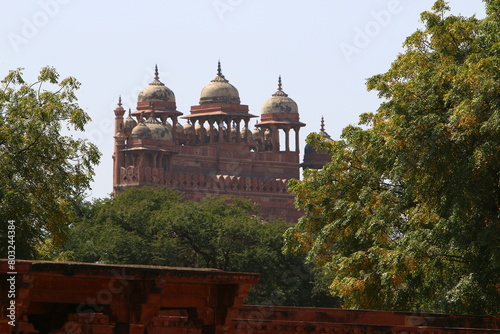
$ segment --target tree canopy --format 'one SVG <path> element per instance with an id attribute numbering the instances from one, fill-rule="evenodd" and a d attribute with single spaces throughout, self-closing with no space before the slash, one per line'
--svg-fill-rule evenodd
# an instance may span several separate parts
<path id="1" fill-rule="evenodd" d="M 83 131 L 85 125 L 91 118 L 78 106 L 75 92 L 81 84 L 73 77 L 60 80 L 57 71 L 51 67 L 41 68 L 37 81 L 33 83 L 26 82 L 23 77 L 22 68 L 12 71 L 1 81 L 0 94 L 0 227 L 0 254 L 7 255 L 7 233 L 9 220 L 15 225 L 15 246 L 17 258 L 33 258 L 36 254 L 36 248 L 40 241 L 46 238 L 51 238 L 55 244 L 60 243 L 73 214 L 73 204 L 89 186 L 94 174 L 93 167 L 99 162 L 100 154 L 96 146 L 84 140 L 63 134 L 63 125 L 68 130 Z M 47 85 L 56 89 L 55 91 L 46 90 Z"/>
<path id="2" fill-rule="evenodd" d="M 320 136 L 312 135 L 307 140 L 317 146 L 329 149 L 333 159 L 322 170 L 305 170 L 303 180 L 291 182 L 290 189 L 297 196 L 296 204 L 306 212 L 297 225 L 287 231 L 287 247 L 290 251 L 306 253 L 309 261 L 319 264 L 330 279 L 330 291 L 342 299 L 344 306 L 355 308 L 466 313 L 471 314 L 498 314 L 500 310 L 500 151 L 500 0 L 486 0 L 487 17 L 483 19 L 449 15 L 446 1 L 438 0 L 430 11 L 421 14 L 424 27 L 406 38 L 404 52 L 399 55 L 386 73 L 373 76 L 367 80 L 368 89 L 377 91 L 383 100 L 377 112 L 362 114 L 359 126 L 348 126 L 343 130 L 342 139 L 331 143 L 321 142 Z"/>
<path id="3" fill-rule="evenodd" d="M 186 201 L 180 193 L 168 188 L 156 187 L 127 188 L 110 198 L 80 205 L 79 216 L 71 225 L 66 243 L 62 247 L 46 248 L 47 260 L 56 258 L 75 261 L 123 264 L 140 264 L 187 267 L 216 268 L 229 271 L 261 273 L 260 283 L 251 290 L 248 303 L 283 305 L 324 306 L 337 305 L 337 300 L 328 296 L 315 280 L 315 276 L 305 264 L 303 258 L 282 252 L 284 232 L 290 225 L 283 221 L 266 222 L 254 214 L 257 210 L 253 203 L 240 197 L 209 196 L 198 202 Z"/>

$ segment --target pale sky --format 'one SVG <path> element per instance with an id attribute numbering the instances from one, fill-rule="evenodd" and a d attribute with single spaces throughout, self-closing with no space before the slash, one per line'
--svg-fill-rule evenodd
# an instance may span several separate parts
<path id="1" fill-rule="evenodd" d="M 0 78 L 4 77 L 10 69 L 24 67 L 26 80 L 34 81 L 40 68 L 47 65 L 55 66 L 62 77 L 75 76 L 83 85 L 77 93 L 80 105 L 93 119 L 82 136 L 97 145 L 103 154 L 89 196 L 95 198 L 106 197 L 112 190 L 113 110 L 121 94 L 125 108 L 134 110 L 138 93 L 153 80 L 154 65 L 158 64 L 160 80 L 176 94 L 177 109 L 187 115 L 192 105 L 198 105 L 201 89 L 216 76 L 217 60 L 221 61 L 223 75 L 239 90 L 241 103 L 249 105 L 251 114 L 259 115 L 262 104 L 276 91 L 278 75 L 282 76 L 284 90 L 299 106 L 300 120 L 308 125 L 301 130 L 302 152 L 306 135 L 319 130 L 321 115 L 325 118 L 326 129 L 333 139 L 338 139 L 343 128 L 350 124 L 357 124 L 360 113 L 376 111 L 380 102 L 374 92 L 366 92 L 366 78 L 386 71 L 399 52 L 406 37 L 423 25 L 419 21 L 420 13 L 431 8 L 435 0 L 356 0 L 352 1 L 242 0 L 105 0 L 62 0 L 14 1 L 0 0 Z M 451 13 L 484 18 L 484 5 L 481 0 L 450 0 Z"/>

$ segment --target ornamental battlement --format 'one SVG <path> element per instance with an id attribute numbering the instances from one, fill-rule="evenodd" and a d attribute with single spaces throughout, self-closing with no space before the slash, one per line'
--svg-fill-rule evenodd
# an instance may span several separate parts
<path id="1" fill-rule="evenodd" d="M 157 168 L 128 166 L 127 168 L 121 167 L 120 174 L 121 186 L 130 186 L 151 185 L 164 186 L 180 190 L 200 190 L 208 193 L 229 194 L 242 194 L 247 192 L 287 194 L 287 179 L 270 179 L 243 177 L 231 175 L 208 175 L 204 174 L 180 173 L 166 171 L 162 168 Z"/>

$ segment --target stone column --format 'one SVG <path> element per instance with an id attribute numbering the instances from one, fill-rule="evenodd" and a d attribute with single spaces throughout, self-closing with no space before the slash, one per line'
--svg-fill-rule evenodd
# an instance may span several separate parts
<path id="1" fill-rule="evenodd" d="M 290 152 L 289 138 L 289 134 L 290 128 L 291 127 L 287 126 L 284 128 L 285 134 L 285 138 L 286 152 Z"/>
<path id="2" fill-rule="evenodd" d="M 245 129 L 244 138 L 244 142 L 247 143 L 249 142 L 248 138 L 248 134 L 250 130 L 249 129 L 249 119 L 246 119 L 244 120 L 245 124 Z"/>
<path id="3" fill-rule="evenodd" d="M 240 125 L 241 120 L 239 117 L 236 122 L 236 133 L 235 142 L 238 143 L 239 143 L 241 138 Z"/>
<path id="4" fill-rule="evenodd" d="M 175 143 L 177 139 L 177 125 L 178 121 L 177 120 L 177 116 L 172 116 L 172 135 L 172 139 Z"/>
<path id="5" fill-rule="evenodd" d="M 297 126 L 298 127 L 294 127 L 295 133 L 295 151 L 296 153 L 300 153 L 299 144 L 299 129 L 301 129 Z"/>
<path id="6" fill-rule="evenodd" d="M 214 122 L 209 120 L 209 132 L 210 130 L 209 139 L 209 143 L 213 143 L 215 142 L 214 127 Z"/>
<path id="7" fill-rule="evenodd" d="M 272 150 L 276 152 L 279 152 L 279 130 L 276 125 L 271 125 L 271 136 Z"/>

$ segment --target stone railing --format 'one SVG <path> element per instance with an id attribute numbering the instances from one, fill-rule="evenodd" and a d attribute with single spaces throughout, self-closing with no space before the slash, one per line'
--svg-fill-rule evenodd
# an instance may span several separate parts
<path id="1" fill-rule="evenodd" d="M 251 192 L 278 193 L 287 194 L 287 179 L 266 179 L 254 177 L 243 177 L 230 175 L 185 173 L 170 172 L 160 168 L 154 168 L 146 167 L 142 168 L 131 166 L 126 168 L 122 167 L 120 171 L 120 182 L 122 186 L 155 185 L 162 185 L 171 188 L 182 190 L 194 190 L 220 192 Z"/>

